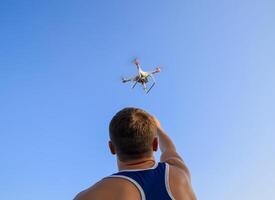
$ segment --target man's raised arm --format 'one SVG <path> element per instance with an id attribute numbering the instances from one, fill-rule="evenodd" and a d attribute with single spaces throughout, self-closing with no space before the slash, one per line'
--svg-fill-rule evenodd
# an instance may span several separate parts
<path id="1" fill-rule="evenodd" d="M 188 169 L 180 155 L 177 153 L 176 148 L 174 144 L 170 138 L 161 127 L 160 124 L 160 122 L 155 118 L 156 123 L 158 128 L 157 134 L 159 142 L 161 153 L 160 161 L 162 162 L 166 162 L 169 164 L 179 168 L 183 170 L 190 179 L 190 174 Z"/>

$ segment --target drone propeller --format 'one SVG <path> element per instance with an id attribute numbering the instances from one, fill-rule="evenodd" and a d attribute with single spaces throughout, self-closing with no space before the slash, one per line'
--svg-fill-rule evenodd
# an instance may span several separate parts
<path id="1" fill-rule="evenodd" d="M 141 64 L 139 63 L 141 62 L 137 59 L 139 58 L 135 58 L 132 62 L 137 65 Z"/>
<path id="2" fill-rule="evenodd" d="M 127 81 L 127 79 L 125 77 L 121 76 L 120 79 L 122 83 L 128 82 Z"/>
<path id="3" fill-rule="evenodd" d="M 156 73 L 161 72 L 161 68 L 160 67 L 156 67 L 155 70 Z"/>

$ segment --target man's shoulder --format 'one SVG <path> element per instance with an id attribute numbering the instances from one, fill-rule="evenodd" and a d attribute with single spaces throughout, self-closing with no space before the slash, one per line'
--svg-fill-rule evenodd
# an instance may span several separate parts
<path id="1" fill-rule="evenodd" d="M 186 170 L 184 170 L 174 165 L 170 165 L 169 163 L 169 183 L 171 191 L 175 199 L 196 199 L 194 192 L 193 192 L 189 173 L 186 173 Z"/>
<path id="2" fill-rule="evenodd" d="M 173 157 L 169 159 L 168 159 L 165 161 L 169 166 L 173 170 L 178 171 L 180 175 L 181 174 L 188 178 L 189 179 L 191 179 L 191 176 L 189 170 L 183 160 L 177 157 Z"/>
<path id="3" fill-rule="evenodd" d="M 135 196 L 139 197 L 139 193 L 136 187 L 127 180 L 115 177 L 109 177 L 101 180 L 92 186 L 85 190 L 79 193 L 74 199 L 75 200 L 100 200 L 107 199 L 111 200 L 120 199 L 129 199 L 129 196 Z"/>

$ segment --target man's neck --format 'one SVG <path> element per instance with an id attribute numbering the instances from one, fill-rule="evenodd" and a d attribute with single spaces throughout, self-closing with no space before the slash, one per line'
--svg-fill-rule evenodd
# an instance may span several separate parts
<path id="1" fill-rule="evenodd" d="M 156 162 L 153 156 L 151 157 L 144 158 L 128 161 L 121 161 L 118 159 L 117 158 L 117 163 L 119 171 L 123 170 L 140 169 L 145 169 L 150 168 L 154 166 Z"/>

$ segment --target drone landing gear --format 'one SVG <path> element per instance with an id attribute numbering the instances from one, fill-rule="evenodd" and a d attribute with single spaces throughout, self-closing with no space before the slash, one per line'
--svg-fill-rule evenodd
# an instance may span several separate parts
<path id="1" fill-rule="evenodd" d="M 133 90 L 134 88 L 137 84 L 139 80 L 137 80 L 132 87 Z"/>
<path id="2" fill-rule="evenodd" d="M 154 86 L 155 84 L 155 82 L 154 82 L 149 89 L 149 90 L 146 91 L 145 89 L 147 95 Z"/>
<path id="3" fill-rule="evenodd" d="M 147 91 L 147 87 L 146 83 L 143 82 L 142 85 L 145 92 L 148 93 Z"/>
<path id="4" fill-rule="evenodd" d="M 153 82 L 151 86 L 147 92 L 145 93 L 148 94 L 149 93 L 152 88 L 153 88 L 156 83 L 154 76 L 152 74 L 148 76 L 153 80 Z"/>

